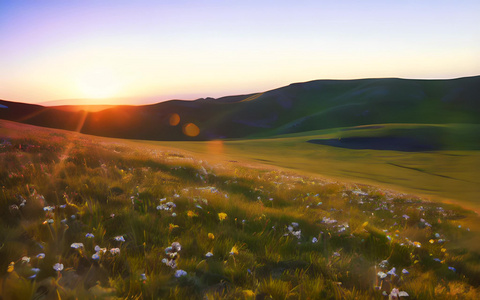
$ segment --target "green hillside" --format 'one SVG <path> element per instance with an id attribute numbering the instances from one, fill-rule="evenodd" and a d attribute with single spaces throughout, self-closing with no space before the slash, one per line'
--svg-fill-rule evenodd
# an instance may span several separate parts
<path id="1" fill-rule="evenodd" d="M 81 132 L 103 136 L 136 139 L 161 140 L 206 140 L 232 138 L 254 138 L 332 128 L 357 126 L 372 124 L 402 123 L 423 124 L 480 124 L 480 76 L 447 80 L 415 80 L 390 78 L 351 80 L 320 80 L 294 84 L 262 93 L 225 97 L 217 99 L 210 98 L 187 101 L 174 100 L 146 106 L 120 106 L 97 112 L 80 113 L 60 111 L 54 108 L 26 107 L 7 101 L 0 101 L 8 109 L 0 109 L 0 118 L 42 126 L 72 130 L 75 124 L 80 124 Z M 186 136 L 182 130 L 183 126 L 191 122 L 200 128 L 199 136 Z M 178 114 L 181 121 L 175 126 L 169 125 L 169 119 L 172 114 Z"/>
<path id="2" fill-rule="evenodd" d="M 254 161 L 267 165 L 279 166 L 300 172 L 355 182 L 377 185 L 420 195 L 439 201 L 447 201 L 480 211 L 478 196 L 480 192 L 480 182 L 478 178 L 480 167 L 480 125 L 430 125 L 408 124 L 380 124 L 372 126 L 338 128 L 278 136 L 274 138 L 243 140 L 227 140 L 214 145 L 214 142 L 141 142 L 151 144 L 164 145 L 189 150 L 199 154 L 222 157 L 226 156 L 232 160 L 242 160 Z M 344 140 L 350 138 L 372 138 L 370 137 L 410 138 L 438 147 L 435 151 L 415 151 L 377 150 L 369 148 L 353 149 L 345 147 L 317 144 L 308 141 L 317 140 Z"/>

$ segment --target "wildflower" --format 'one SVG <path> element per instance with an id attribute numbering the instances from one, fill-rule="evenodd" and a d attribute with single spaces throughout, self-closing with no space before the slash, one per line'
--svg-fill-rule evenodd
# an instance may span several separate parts
<path id="1" fill-rule="evenodd" d="M 169 226 L 169 231 L 171 231 L 175 228 L 179 227 L 180 226 L 170 223 Z"/>
<path id="2" fill-rule="evenodd" d="M 115 241 L 125 242 L 125 240 L 123 236 L 122 235 L 114 237 Z"/>
<path id="3" fill-rule="evenodd" d="M 402 274 L 406 274 L 405 275 L 409 274 L 409 271 L 405 269 L 402 269 Z"/>
<path id="4" fill-rule="evenodd" d="M 181 276 L 186 276 L 187 274 L 187 272 L 183 270 L 177 270 L 175 273 L 175 277 L 178 278 L 183 277 Z"/>
<path id="5" fill-rule="evenodd" d="M 432 245 L 435 241 L 434 239 L 430 239 L 429 241 Z"/>
<path id="6" fill-rule="evenodd" d="M 145 273 L 141 274 L 140 273 L 140 277 L 142 281 L 148 280 L 147 279 L 147 278 L 145 274 Z"/>
<path id="7" fill-rule="evenodd" d="M 72 243 L 71 246 L 71 248 L 77 249 L 82 248 L 84 247 L 83 243 Z"/>
<path id="8" fill-rule="evenodd" d="M 317 243 L 318 241 L 319 240 L 315 237 L 312 238 L 312 243 Z"/>
<path id="9" fill-rule="evenodd" d="M 384 260 L 380 262 L 379 267 L 383 268 L 387 268 L 386 267 L 388 264 L 388 260 Z"/>
<path id="10" fill-rule="evenodd" d="M 296 222 L 293 222 L 290 224 L 294 227 L 298 227 L 300 225 Z"/>
<path id="11" fill-rule="evenodd" d="M 397 288 L 393 288 L 389 296 L 391 297 L 389 298 L 398 298 L 399 296 L 399 290 Z"/>
<path id="12" fill-rule="evenodd" d="M 30 261 L 30 257 L 25 256 L 21 258 L 22 262 L 23 263 L 29 263 Z"/>
<path id="13" fill-rule="evenodd" d="M 40 271 L 40 269 L 38 268 L 32 268 L 31 271 L 35 273 L 41 272 Z"/>
<path id="14" fill-rule="evenodd" d="M 175 216 L 177 215 L 174 211 L 171 216 L 173 217 L 177 217 Z"/>
<path id="15" fill-rule="evenodd" d="M 98 251 L 96 254 L 95 252 L 92 256 L 92 259 L 97 260 L 100 258 Z"/>
<path id="16" fill-rule="evenodd" d="M 255 293 L 251 290 L 243 290 L 243 293 L 246 298 L 250 298 L 255 296 Z"/>
<path id="17" fill-rule="evenodd" d="M 214 234 L 212 233 L 208 233 L 208 238 L 212 240 L 215 238 Z"/>
<path id="18" fill-rule="evenodd" d="M 191 218 L 199 216 L 196 214 L 196 213 L 190 210 L 187 212 L 187 216 Z"/>
<path id="19" fill-rule="evenodd" d="M 53 267 L 54 270 L 60 272 L 58 271 L 62 271 L 64 269 L 64 265 L 60 263 L 56 263 Z"/>
<path id="20" fill-rule="evenodd" d="M 173 251 L 177 252 L 181 250 L 181 246 L 180 243 L 176 242 L 173 242 L 171 246 L 173 250 Z"/>
<path id="21" fill-rule="evenodd" d="M 94 235 L 91 233 L 87 233 L 85 237 L 88 238 L 94 238 Z"/>
<path id="22" fill-rule="evenodd" d="M 118 248 L 112 248 L 111 250 L 110 248 L 110 252 L 112 255 L 119 254 L 120 254 L 120 249 Z"/>
<path id="23" fill-rule="evenodd" d="M 106 252 L 106 248 L 101 248 L 100 246 L 96 245 L 94 249 L 96 252 L 101 252 L 105 253 Z"/>
<path id="24" fill-rule="evenodd" d="M 196 208 L 203 209 L 200 205 L 199 205 L 198 204 L 194 206 L 198 207 Z"/>
<path id="25" fill-rule="evenodd" d="M 236 246 L 233 246 L 230 252 L 230 255 L 238 255 L 238 250 Z"/>
<path id="26" fill-rule="evenodd" d="M 389 296 L 391 300 L 392 299 L 398 299 L 400 297 L 407 297 L 409 296 L 407 292 L 403 291 L 399 291 L 398 288 L 393 288 Z"/>
<path id="27" fill-rule="evenodd" d="M 213 255 L 213 253 L 209 252 L 208 253 L 207 252 L 205 256 L 208 258 L 212 257 Z"/>
<path id="28" fill-rule="evenodd" d="M 227 218 L 227 214 L 222 212 L 220 213 L 218 213 L 219 220 L 222 221 L 226 219 Z"/>
<path id="29" fill-rule="evenodd" d="M 450 267 L 449 265 L 448 269 L 454 272 L 456 272 L 456 269 L 454 267 Z"/>
<path id="30" fill-rule="evenodd" d="M 398 294 L 399 297 L 407 297 L 410 295 L 408 293 L 404 291 L 400 291 Z"/>
<path id="31" fill-rule="evenodd" d="M 48 219 L 43 222 L 44 226 L 46 224 L 53 224 L 54 222 L 54 220 L 52 219 Z"/>
<path id="32" fill-rule="evenodd" d="M 406 220 L 410 218 L 408 215 L 404 214 L 402 217 L 406 219 Z"/>
<path id="33" fill-rule="evenodd" d="M 53 206 L 47 206 L 42 209 L 45 211 L 52 211 L 56 208 Z"/>
<path id="34" fill-rule="evenodd" d="M 14 267 L 15 263 L 12 261 L 9 265 L 7 269 L 7 272 L 10 273 L 14 271 Z"/>
<path id="35" fill-rule="evenodd" d="M 338 257 L 340 257 L 340 253 L 339 252 L 335 252 L 334 251 L 333 256 Z"/>
<path id="36" fill-rule="evenodd" d="M 38 253 L 36 257 L 40 259 L 41 259 L 45 258 L 45 254 L 43 253 L 39 253 L 39 255 Z"/>
<path id="37" fill-rule="evenodd" d="M 394 267 L 389 271 L 387 273 L 388 275 L 397 276 L 396 273 L 396 268 Z"/>
<path id="38" fill-rule="evenodd" d="M 377 276 L 378 276 L 382 279 L 387 277 L 387 274 L 383 272 L 379 271 L 377 274 Z"/>

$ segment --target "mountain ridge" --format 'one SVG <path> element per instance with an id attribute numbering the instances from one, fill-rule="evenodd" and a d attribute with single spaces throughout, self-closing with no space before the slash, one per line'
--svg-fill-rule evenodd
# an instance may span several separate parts
<path id="1" fill-rule="evenodd" d="M 0 104 L 9 107 L 0 109 L 0 118 L 40 126 L 71 130 L 79 129 L 82 133 L 121 138 L 156 140 L 206 140 L 232 138 L 253 138 L 331 128 L 374 124 L 397 123 L 429 123 L 436 124 L 459 123 L 480 124 L 480 75 L 453 79 L 423 79 L 377 78 L 345 80 L 315 80 L 296 83 L 263 92 L 228 96 L 217 98 L 201 98 L 189 101 L 181 100 L 170 100 L 152 104 L 135 106 L 125 105 L 116 106 L 93 112 L 81 111 L 66 111 L 58 108 L 0 100 Z M 200 128 L 199 136 L 187 136 L 181 128 L 190 123 L 194 124 Z M 179 125 L 170 126 L 169 119 L 174 113 L 180 117 Z"/>

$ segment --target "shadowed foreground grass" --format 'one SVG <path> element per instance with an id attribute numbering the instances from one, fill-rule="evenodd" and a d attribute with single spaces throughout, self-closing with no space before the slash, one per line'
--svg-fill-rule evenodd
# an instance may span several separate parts
<path id="1" fill-rule="evenodd" d="M 0 294 L 3 299 L 117 299 L 200 298 L 281 299 L 382 299 L 397 292 L 408 299 L 478 299 L 480 295 L 480 251 L 476 245 L 478 217 L 471 212 L 452 206 L 424 201 L 415 197 L 378 189 L 369 186 L 337 183 L 277 170 L 243 165 L 235 162 L 210 163 L 174 150 L 162 150 L 58 131 L 3 123 L 0 132 Z"/>

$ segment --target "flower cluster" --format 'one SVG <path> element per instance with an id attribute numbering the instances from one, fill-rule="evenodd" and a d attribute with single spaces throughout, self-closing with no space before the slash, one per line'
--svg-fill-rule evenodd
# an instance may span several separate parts
<path id="1" fill-rule="evenodd" d="M 181 247 L 180 243 L 176 242 L 173 242 L 170 247 L 165 248 L 165 253 L 167 257 L 167 258 L 162 259 L 162 263 L 172 268 L 173 269 L 177 267 L 176 261 L 178 258 L 178 252 L 181 251 Z"/>

